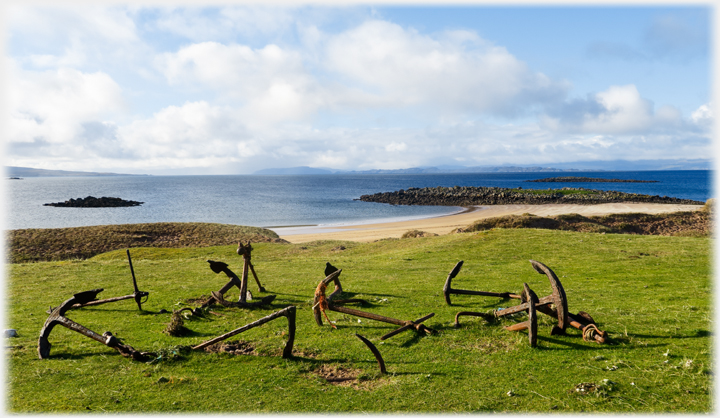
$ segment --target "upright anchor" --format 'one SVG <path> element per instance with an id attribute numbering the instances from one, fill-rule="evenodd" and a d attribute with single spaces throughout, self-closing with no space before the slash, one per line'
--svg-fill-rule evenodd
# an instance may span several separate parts
<path id="1" fill-rule="evenodd" d="M 248 299 L 252 299 L 252 294 L 247 288 L 248 276 L 249 270 L 251 270 L 258 285 L 260 292 L 265 292 L 265 288 L 260 283 L 251 262 L 251 254 L 252 248 L 249 242 L 246 244 L 238 243 L 237 253 L 243 256 L 244 261 L 243 268 L 242 279 L 238 278 L 228 267 L 227 263 L 211 260 L 207 260 L 213 272 L 217 273 L 224 272 L 230 280 L 218 291 L 212 291 L 210 299 L 201 306 L 205 307 L 216 302 L 226 307 L 235 306 L 251 308 L 270 304 L 275 299 L 276 295 L 269 295 L 256 302 L 248 302 Z M 240 291 L 239 301 L 235 303 L 224 300 L 224 294 L 234 286 L 238 287 Z"/>
<path id="2" fill-rule="evenodd" d="M 110 298 L 99 300 L 91 300 L 85 303 L 76 303 L 67 309 L 76 309 L 81 307 L 92 306 L 129 299 L 135 299 L 137 305 L 140 311 L 142 308 L 142 304 L 146 302 L 149 296 L 149 292 L 140 291 L 137 284 L 129 249 L 126 250 L 133 283 L 134 291 L 132 294 L 123 296 Z M 51 314 L 52 308 L 46 312 Z M 99 289 L 101 292 L 103 289 Z"/>

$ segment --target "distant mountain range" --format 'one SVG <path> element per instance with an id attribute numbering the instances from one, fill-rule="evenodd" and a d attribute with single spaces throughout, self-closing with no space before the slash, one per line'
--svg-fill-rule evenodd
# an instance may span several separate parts
<path id="1" fill-rule="evenodd" d="M 712 170 L 712 160 L 707 159 L 677 160 L 651 160 L 629 161 L 625 160 L 603 161 L 592 161 L 565 163 L 555 163 L 548 167 L 532 166 L 512 166 L 508 165 L 496 166 L 476 166 L 470 167 L 456 166 L 418 167 L 403 169 L 392 169 L 384 170 L 380 169 L 356 171 L 339 170 L 326 168 L 316 168 L 304 166 L 287 168 L 274 168 L 259 170 L 252 174 L 259 175 L 272 175 L 337 174 L 425 174 L 499 172 L 567 172 L 590 171 L 643 171 L 656 170 L 660 171 L 673 170 Z"/>
<path id="2" fill-rule="evenodd" d="M 672 160 L 651 160 L 629 161 L 625 160 L 572 162 L 568 163 L 554 163 L 546 167 L 528 165 L 474 166 L 470 167 L 442 165 L 435 167 L 416 167 L 403 169 L 345 170 L 326 168 L 316 168 L 304 166 L 285 168 L 272 168 L 255 171 L 253 175 L 321 175 L 344 174 L 433 174 L 458 173 L 545 172 L 615 171 L 684 170 L 712 170 L 714 161 L 710 159 L 674 159 Z M 117 173 L 53 170 L 7 166 L 5 170 L 8 177 L 73 177 L 84 176 L 88 177 L 105 176 L 147 176 L 147 174 L 121 174 Z"/>
<path id="3" fill-rule="evenodd" d="M 5 169 L 7 177 L 81 177 L 110 176 L 138 176 L 135 174 L 120 174 L 114 173 L 92 172 L 75 171 L 53 170 L 40 169 L 21 167 L 6 166 Z"/>

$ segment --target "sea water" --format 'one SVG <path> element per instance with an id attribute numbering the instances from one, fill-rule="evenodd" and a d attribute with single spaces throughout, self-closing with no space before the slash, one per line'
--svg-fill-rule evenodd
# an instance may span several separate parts
<path id="1" fill-rule="evenodd" d="M 362 195 L 418 187 L 474 186 L 537 189 L 576 187 L 674 197 L 704 201 L 711 197 L 711 170 L 691 171 L 584 172 L 574 173 L 563 172 L 507 173 L 316 175 L 270 176 L 242 175 L 210 176 L 119 176 L 97 177 L 31 177 L 20 180 L 6 180 L 6 191 L 4 229 L 75 227 L 79 226 L 161 222 L 205 222 L 267 227 L 319 225 L 345 225 L 414 219 L 445 215 L 461 211 L 459 207 L 425 206 L 397 206 L 356 200 Z M 119 198 L 144 202 L 141 206 L 113 208 L 62 208 L 42 205 L 87 196 Z M 554 176 L 575 176 L 659 181 L 655 183 L 531 183 L 526 181 Z"/>

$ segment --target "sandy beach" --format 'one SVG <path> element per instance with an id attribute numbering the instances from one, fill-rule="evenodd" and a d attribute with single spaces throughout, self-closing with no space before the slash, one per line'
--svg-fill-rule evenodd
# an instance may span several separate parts
<path id="1" fill-rule="evenodd" d="M 540 216 L 552 216 L 561 214 L 576 213 L 586 216 L 594 216 L 617 213 L 648 213 L 652 214 L 698 210 L 704 206 L 699 205 L 652 204 L 648 203 L 608 203 L 595 205 L 550 204 L 544 205 L 501 205 L 473 207 L 464 212 L 451 215 L 424 219 L 382 223 L 342 226 L 328 226 L 272 228 L 280 237 L 292 243 L 300 243 L 318 240 L 341 240 L 363 242 L 370 242 L 384 238 L 399 238 L 407 231 L 414 229 L 444 235 L 459 227 L 464 227 L 480 219 L 508 215 L 528 213 Z"/>

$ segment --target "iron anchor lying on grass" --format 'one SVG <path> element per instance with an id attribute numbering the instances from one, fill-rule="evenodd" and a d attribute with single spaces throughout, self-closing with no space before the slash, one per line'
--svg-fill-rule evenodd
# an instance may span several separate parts
<path id="1" fill-rule="evenodd" d="M 550 316 L 558 318 L 559 322 L 562 316 L 565 320 L 552 329 L 551 335 L 564 335 L 566 327 L 561 324 L 570 325 L 582 331 L 584 341 L 594 341 L 598 343 L 606 343 L 608 338 L 607 333 L 598 329 L 594 321 L 590 315 L 582 311 L 577 315 L 573 314 L 568 311 L 568 307 L 564 289 L 560 281 L 552 270 L 543 264 L 534 260 L 530 260 L 533 266 L 538 273 L 547 275 L 553 287 L 553 295 L 559 294 L 564 302 L 560 304 L 555 303 L 555 311 L 548 306 L 542 306 L 537 309 Z"/>
<path id="2" fill-rule="evenodd" d="M 193 350 L 199 350 L 216 343 L 248 330 L 264 324 L 280 317 L 285 316 L 288 320 L 288 340 L 284 348 L 282 356 L 284 358 L 291 358 L 294 343 L 296 326 L 296 306 L 290 306 L 279 311 L 277 311 L 265 317 L 239 328 L 192 347 Z"/>
<path id="3" fill-rule="evenodd" d="M 325 311 L 330 310 L 364 318 L 397 325 L 401 327 L 390 332 L 380 338 L 382 340 L 389 338 L 411 328 L 418 332 L 423 332 L 427 334 L 435 333 L 432 329 L 426 327 L 421 323 L 435 315 L 432 313 L 414 321 L 406 321 L 379 315 L 354 309 L 337 306 L 338 303 L 349 302 L 347 301 L 332 301 L 331 298 L 339 293 L 340 286 L 338 277 L 342 271 L 341 269 L 331 273 L 319 283 L 316 289 L 312 308 L 317 324 L 322 327 L 322 316 L 323 314 L 332 327 L 336 328 L 334 324 L 328 319 Z M 336 284 L 336 291 L 329 297 L 325 297 L 325 291 L 328 284 L 334 280 Z"/>
<path id="4" fill-rule="evenodd" d="M 48 358 L 50 354 L 51 344 L 48 338 L 55 325 L 61 325 L 104 344 L 119 351 L 123 356 L 132 358 L 133 360 L 144 361 L 148 359 L 148 354 L 139 352 L 130 346 L 123 344 L 109 332 L 107 332 L 101 335 L 69 319 L 64 316 L 67 310 L 75 304 L 85 304 L 95 299 L 97 295 L 103 289 L 95 289 L 75 294 L 72 297 L 64 302 L 58 307 L 53 309 L 40 332 L 38 344 L 38 354 L 40 359 L 44 359 Z"/>
<path id="5" fill-rule="evenodd" d="M 536 309 L 551 316 L 557 317 L 558 323 L 556 333 L 563 333 L 568 322 L 567 309 L 567 300 L 564 289 L 556 275 L 548 268 L 541 263 L 534 260 L 530 260 L 534 268 L 540 273 L 546 273 L 553 291 L 552 294 L 538 300 L 536 304 Z M 508 292 L 501 293 L 495 292 L 465 291 L 451 289 L 451 281 L 459 272 L 462 266 L 463 261 L 459 261 L 453 269 L 446 280 L 444 290 L 446 301 L 450 305 L 449 294 L 453 293 L 460 294 L 468 294 L 497 297 L 521 299 L 522 303 L 513 307 L 504 309 L 502 315 L 506 315 L 527 310 L 527 300 L 523 300 L 523 296 Z M 553 310 L 546 305 L 554 304 L 556 308 Z M 483 314 L 473 316 L 485 316 Z"/>
<path id="6" fill-rule="evenodd" d="M 482 317 L 488 321 L 493 321 L 500 317 L 511 314 L 527 310 L 528 314 L 528 320 L 512 325 L 503 327 L 507 330 L 512 331 L 519 331 L 527 329 L 529 342 L 532 347 L 537 347 L 537 317 L 536 315 L 538 299 L 535 293 L 529 287 L 525 282 L 524 289 L 520 296 L 525 301 L 522 305 L 517 305 L 515 310 L 507 313 L 508 309 L 504 309 L 499 311 L 494 311 L 493 314 L 480 312 L 474 312 L 462 311 L 457 313 L 455 317 L 454 327 L 460 327 L 459 320 L 460 316 L 473 316 Z"/>
<path id="7" fill-rule="evenodd" d="M 514 325 L 503 327 L 507 330 L 512 331 L 518 331 L 526 329 L 528 330 L 528 336 L 531 347 L 537 347 L 537 328 L 536 305 L 538 299 L 536 295 L 525 282 L 523 294 L 527 300 L 528 320 Z"/>
<path id="8" fill-rule="evenodd" d="M 598 329 L 591 317 L 585 312 L 575 315 L 569 312 L 567 298 L 562 284 L 555 273 L 545 265 L 535 260 L 530 260 L 533 267 L 539 274 L 545 274 L 548 278 L 552 288 L 552 294 L 539 299 L 534 304 L 537 311 L 558 319 L 558 324 L 552 328 L 551 335 L 560 335 L 565 334 L 566 326 L 570 325 L 582 331 L 584 340 L 602 343 L 607 342 L 607 333 Z M 517 297 L 521 299 L 521 304 L 495 312 L 493 316 L 498 317 L 529 310 L 529 302 L 526 291 Z M 460 316 L 481 316 L 487 320 L 491 320 L 492 315 L 478 312 L 460 312 L 456 315 L 455 326 L 459 326 L 458 320 Z M 449 275 L 454 277 L 459 271 L 460 261 Z M 446 287 L 451 279 L 450 276 L 446 282 Z M 496 296 L 504 294 L 491 294 L 488 296 Z M 554 304 L 554 309 L 549 306 Z"/>
<path id="9" fill-rule="evenodd" d="M 149 292 L 140 291 L 138 288 L 129 250 L 126 250 L 131 273 L 133 282 L 134 291 L 132 294 L 123 296 L 99 300 L 91 300 L 86 303 L 76 303 L 67 309 L 74 309 L 82 307 L 99 305 L 102 304 L 130 299 L 135 299 L 136 303 L 138 306 L 139 310 L 142 310 L 142 304 L 146 302 L 149 296 Z M 51 314 L 52 308 L 46 312 Z M 101 291 L 104 289 L 98 289 Z"/>

